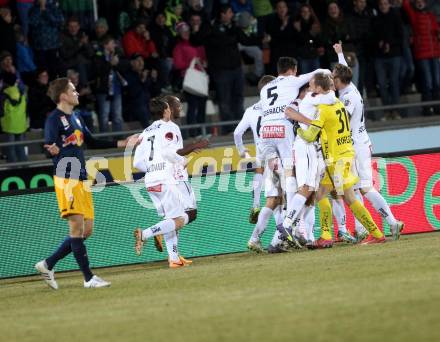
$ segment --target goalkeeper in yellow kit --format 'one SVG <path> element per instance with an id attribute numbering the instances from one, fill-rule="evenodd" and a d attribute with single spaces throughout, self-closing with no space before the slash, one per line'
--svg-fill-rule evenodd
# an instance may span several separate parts
<path id="1" fill-rule="evenodd" d="M 333 242 L 330 231 L 332 222 L 332 211 L 330 202 L 327 196 L 330 191 L 335 190 L 338 194 L 343 196 L 344 200 L 350 208 L 356 218 L 371 234 L 364 244 L 380 243 L 385 242 L 384 235 L 378 228 L 368 211 L 356 197 L 353 188 L 358 181 L 358 177 L 351 172 L 355 153 L 352 145 L 348 114 L 342 102 L 338 100 L 333 104 L 329 105 L 322 104 L 318 106 L 318 114 L 316 120 L 311 120 L 296 112 L 285 113 L 292 119 L 309 125 L 308 130 L 298 129 L 297 134 L 307 141 L 311 142 L 316 140 L 319 136 L 326 165 L 325 175 L 321 181 L 317 195 L 317 199 L 320 215 L 322 233 L 320 238 L 317 242 L 318 247 L 331 247 Z M 320 73 L 315 75 L 310 84 L 313 92 L 323 94 L 332 91 L 333 83 L 331 76 Z"/>

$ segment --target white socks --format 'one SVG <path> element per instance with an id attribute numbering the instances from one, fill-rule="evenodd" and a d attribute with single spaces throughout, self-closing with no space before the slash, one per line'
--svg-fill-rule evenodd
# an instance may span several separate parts
<path id="1" fill-rule="evenodd" d="M 306 238 L 307 240 L 311 241 L 315 241 L 314 233 L 315 215 L 315 206 L 306 206 L 304 210 L 304 214 L 303 218 L 305 226 Z"/>
<path id="2" fill-rule="evenodd" d="M 347 232 L 346 223 L 346 214 L 344 205 L 344 201 L 341 199 L 332 199 L 332 211 L 334 216 L 335 216 L 338 227 L 338 231 L 345 233 Z"/>
<path id="3" fill-rule="evenodd" d="M 155 225 L 143 230 L 142 233 L 142 240 L 146 240 L 152 237 L 157 235 L 166 234 L 170 232 L 175 231 L 176 226 L 174 220 L 172 219 L 167 219 L 162 221 L 161 221 Z"/>
<path id="4" fill-rule="evenodd" d="M 389 225 L 393 225 L 397 222 L 389 206 L 383 197 L 376 189 L 372 188 L 372 189 L 368 191 L 365 195 L 365 196 L 379 214 L 386 220 Z"/>
<path id="5" fill-rule="evenodd" d="M 284 217 L 283 213 L 283 209 L 282 205 L 278 205 L 273 211 L 274 221 L 275 219 L 275 225 L 277 226 L 280 224 L 282 224 Z"/>
<path id="6" fill-rule="evenodd" d="M 260 207 L 260 203 L 261 191 L 263 183 L 263 174 L 255 173 L 253 179 L 253 208 Z"/>
<path id="7" fill-rule="evenodd" d="M 178 238 L 177 233 L 176 231 L 172 231 L 163 235 L 165 242 L 167 250 L 169 256 L 169 260 L 177 262 L 179 261 L 178 246 Z"/>
<path id="8" fill-rule="evenodd" d="M 289 200 L 289 195 L 291 194 L 287 193 L 287 215 L 284 220 L 282 225 L 286 228 L 290 227 L 301 212 L 307 199 L 307 198 L 302 195 L 298 193 L 294 194 Z"/>
<path id="9" fill-rule="evenodd" d="M 251 236 L 250 241 L 255 242 L 259 241 L 267 226 L 269 220 L 273 212 L 272 209 L 271 209 L 267 207 L 263 207 L 260 212 L 259 214 L 257 223 L 254 230 Z"/>

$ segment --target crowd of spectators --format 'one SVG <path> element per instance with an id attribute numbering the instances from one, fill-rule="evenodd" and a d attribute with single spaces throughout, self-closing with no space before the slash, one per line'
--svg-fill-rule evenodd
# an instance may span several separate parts
<path id="1" fill-rule="evenodd" d="M 103 132 L 122 130 L 124 121 L 139 121 L 144 128 L 152 121 L 147 104 L 150 98 L 161 93 L 177 93 L 187 102 L 186 124 L 204 123 L 207 98 L 182 91 L 182 83 L 186 71 L 195 58 L 196 66 L 208 69 L 212 93 L 219 108 L 220 120 L 239 120 L 243 112 L 243 91 L 245 84 L 255 85 L 264 73 L 276 74 L 276 62 L 281 55 L 298 58 L 300 74 L 309 72 L 319 67 L 332 67 L 338 60 L 332 47 L 335 42 L 342 42 L 348 62 L 353 70 L 353 80 L 365 97 L 380 96 L 384 105 L 398 104 L 402 94 L 420 91 L 423 101 L 440 100 L 440 1 L 420 0 L 165 0 L 97 0 L 99 20 L 94 21 L 93 0 L 0 0 L 0 46 L 1 128 L 10 141 L 21 140 L 27 129 L 42 129 L 46 115 L 55 107 L 46 94 L 49 80 L 66 75 L 76 86 L 80 95 L 78 110 L 91 130 Z M 405 115 L 404 111 L 393 110 L 371 120 L 392 120 Z M 23 150 L 10 150 L 8 161 L 24 160 Z M 440 114 L 439 106 L 423 108 L 423 115 Z M 19 117 L 17 127 L 9 123 L 11 117 Z M 198 130 L 191 130 L 190 135 L 198 134 Z"/>

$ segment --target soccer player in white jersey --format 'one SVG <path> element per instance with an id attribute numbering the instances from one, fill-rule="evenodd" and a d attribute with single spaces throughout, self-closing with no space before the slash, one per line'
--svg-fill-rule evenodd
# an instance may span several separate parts
<path id="1" fill-rule="evenodd" d="M 293 197 L 291 210 L 289 218 L 293 221 L 291 225 L 286 227 L 285 225 L 278 227 L 281 231 L 285 233 L 288 240 L 295 243 L 299 240 L 300 236 L 297 226 L 302 213 L 306 218 L 310 214 L 314 207 L 310 205 L 314 201 L 314 195 L 318 188 L 322 172 L 322 164 L 320 168 L 318 156 L 317 143 L 313 142 L 309 143 L 297 135 L 294 144 L 295 168 L 298 191 Z M 337 100 L 335 93 L 332 90 L 325 94 L 318 94 L 315 90 L 315 85 L 313 77 L 309 83 L 309 91 L 299 104 L 297 111 L 295 110 L 294 106 L 289 106 L 285 109 L 287 115 L 294 112 L 299 112 L 310 120 L 316 119 L 318 114 L 317 107 L 320 103 L 329 105 L 334 104 Z M 306 129 L 307 125 L 300 123 L 299 125 L 302 129 Z M 309 205 L 305 206 L 306 201 Z M 311 236 L 310 231 L 307 235 Z M 292 226 L 295 228 L 293 231 Z"/>
<path id="2" fill-rule="evenodd" d="M 314 198 L 311 195 L 309 199 L 305 204 L 305 207 L 303 208 L 302 213 L 299 217 L 300 218 L 299 227 L 304 227 L 305 232 L 306 246 L 310 248 L 314 248 L 314 240 L 315 242 L 314 234 L 315 212 Z M 287 107 L 299 112 L 300 105 L 307 94 L 310 90 L 308 84 L 302 87 L 299 94 L 297 99 Z M 322 157 L 322 153 L 320 153 L 320 144 L 315 141 L 315 145 L 317 153 L 317 173 L 316 177 L 318 184 L 321 177 L 325 167 L 324 162 Z M 299 165 L 295 162 L 295 169 L 297 169 Z M 295 122 L 296 127 L 299 127 L 299 123 Z M 294 144 L 294 154 L 295 152 L 295 142 Z M 304 179 L 304 175 L 301 177 L 299 177 Z"/>
<path id="3" fill-rule="evenodd" d="M 177 153 L 182 156 L 186 156 L 192 152 L 196 152 L 207 147 L 210 142 L 206 139 L 201 139 L 193 143 L 188 144 L 184 147 L 181 131 L 178 125 L 173 121 L 180 118 L 180 114 L 182 110 L 182 105 L 180 99 L 172 95 L 167 95 L 162 98 L 169 104 L 171 112 L 171 120 L 167 123 L 170 125 L 170 129 L 174 132 L 177 138 Z M 189 219 L 189 223 L 193 222 L 197 217 L 197 207 L 195 195 L 188 179 L 188 173 L 186 167 L 180 165 L 175 174 L 178 181 L 178 189 L 180 190 L 184 203 L 185 211 L 188 215 Z M 154 237 L 156 249 L 161 253 L 163 250 L 163 238 L 161 234 Z M 188 264 L 191 261 L 187 260 Z"/>
<path id="4" fill-rule="evenodd" d="M 134 232 L 136 253 L 140 256 L 144 243 L 150 238 L 163 234 L 168 251 L 170 268 L 178 268 L 188 264 L 186 260 L 178 254 L 178 237 L 176 232 L 189 222 L 189 217 L 185 212 L 185 208 L 182 196 L 177 186 L 176 172 L 186 165 L 187 161 L 185 157 L 181 156 L 176 152 L 180 146 L 171 119 L 171 111 L 167 102 L 163 99 L 155 98 L 150 101 L 150 108 L 152 115 L 157 117 L 161 115 L 162 119 L 156 121 L 144 130 L 139 138 L 141 141 L 135 152 L 133 166 L 145 173 L 145 184 L 148 193 L 157 211 L 158 215 L 164 217 L 162 221 L 146 229 L 136 228 Z"/>
<path id="5" fill-rule="evenodd" d="M 330 72 L 327 70 L 319 69 L 311 73 L 305 74 L 297 77 L 297 63 L 295 59 L 290 57 L 282 57 L 278 60 L 277 67 L 279 76 L 261 89 L 260 94 L 262 109 L 262 116 L 260 134 L 260 143 L 262 155 L 269 168 L 273 171 L 273 163 L 278 156 L 280 158 L 285 174 L 286 179 L 285 186 L 287 206 L 287 214 L 283 222 L 283 226 L 287 229 L 291 227 L 294 221 L 292 217 L 295 213 L 296 207 L 303 207 L 306 199 L 301 203 L 302 199 L 294 198 L 297 189 L 296 182 L 293 172 L 293 153 L 292 148 L 294 136 L 292 123 L 286 118 L 285 111 L 287 106 L 298 96 L 299 90 L 304 84 L 308 83 L 315 73 L 320 72 Z"/>
<path id="6" fill-rule="evenodd" d="M 375 209 L 387 222 L 390 226 L 392 235 L 395 240 L 399 239 L 400 234 L 404 227 L 404 222 L 396 220 L 388 204 L 381 194 L 373 187 L 371 158 L 371 143 L 365 127 L 364 106 L 362 97 L 355 85 L 351 81 L 352 77 L 352 73 L 345 60 L 343 53 L 341 44 L 334 44 L 335 51 L 338 55 L 339 64 L 336 65 L 333 71 L 333 75 L 335 86 L 339 92 L 339 96 L 350 116 L 351 135 L 355 152 L 355 165 L 360 181 L 355 186 L 358 198 L 363 203 L 362 195 L 368 199 Z M 355 225 L 360 226 L 359 221 Z"/>
<path id="7" fill-rule="evenodd" d="M 234 131 L 234 142 L 241 158 L 245 158 L 249 156 L 248 151 L 244 146 L 242 137 L 246 130 L 250 128 L 252 130 L 254 143 L 256 150 L 256 167 L 253 182 L 253 189 L 252 193 L 253 197 L 253 205 L 250 211 L 249 222 L 255 224 L 257 222 L 260 211 L 260 201 L 261 189 L 263 185 L 263 174 L 264 170 L 263 166 L 263 162 L 259 146 L 259 133 L 261 122 L 261 105 L 259 101 L 246 109 L 241 120 Z M 263 75 L 259 81 L 258 86 L 258 91 L 260 91 L 264 85 L 276 78 L 271 75 Z"/>

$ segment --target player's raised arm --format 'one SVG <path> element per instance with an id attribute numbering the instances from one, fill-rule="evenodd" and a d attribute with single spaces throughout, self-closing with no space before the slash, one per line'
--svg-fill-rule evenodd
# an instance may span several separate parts
<path id="1" fill-rule="evenodd" d="M 343 53 L 342 44 L 341 42 L 334 44 L 333 47 L 338 57 L 338 63 L 348 67 L 348 65 L 346 61 Z"/>

